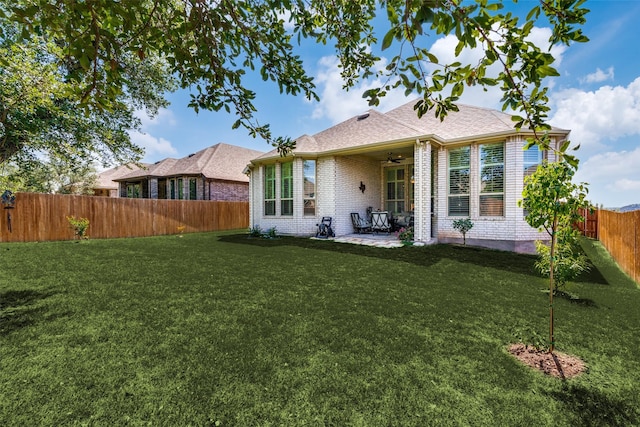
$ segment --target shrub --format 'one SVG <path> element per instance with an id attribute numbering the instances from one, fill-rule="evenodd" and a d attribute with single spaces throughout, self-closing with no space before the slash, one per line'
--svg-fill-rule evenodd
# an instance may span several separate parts
<path id="1" fill-rule="evenodd" d="M 473 226 L 474 225 L 470 218 L 466 218 L 462 219 L 454 220 L 453 224 L 453 228 L 457 230 L 462 233 L 463 237 L 463 244 L 466 245 L 466 234 Z"/>
<path id="2" fill-rule="evenodd" d="M 266 231 L 263 235 L 264 238 L 272 239 L 277 237 L 277 232 L 276 227 L 272 227 L 267 230 Z"/>
<path id="3" fill-rule="evenodd" d="M 574 241 L 557 240 L 555 251 L 554 267 L 554 287 L 553 291 L 556 292 L 568 282 L 574 279 L 582 273 L 588 271 L 590 267 L 587 258 Z M 550 272 L 551 258 L 550 247 L 546 244 L 536 241 L 536 250 L 539 256 L 538 260 L 535 264 L 536 269 L 545 277 L 550 277 Z"/>
<path id="4" fill-rule="evenodd" d="M 255 225 L 252 229 L 250 226 L 249 231 L 249 236 L 252 237 L 262 237 L 262 230 L 260 226 L 259 225 Z"/>
<path id="5" fill-rule="evenodd" d="M 398 239 L 404 244 L 409 245 L 413 243 L 414 237 L 414 231 L 413 227 L 403 227 L 398 230 L 397 235 Z"/>
<path id="6" fill-rule="evenodd" d="M 89 220 L 86 218 L 76 218 L 73 216 L 67 216 L 67 219 L 71 227 L 74 231 L 74 235 L 79 239 L 88 239 L 88 235 L 87 233 L 89 226 Z"/>

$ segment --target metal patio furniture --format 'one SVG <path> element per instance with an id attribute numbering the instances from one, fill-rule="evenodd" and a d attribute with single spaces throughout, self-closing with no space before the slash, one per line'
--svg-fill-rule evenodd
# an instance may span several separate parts
<path id="1" fill-rule="evenodd" d="M 355 232 L 359 234 L 372 231 L 372 225 L 369 221 L 364 218 L 360 217 L 359 213 L 355 212 L 350 214 L 353 227 Z"/>
<path id="2" fill-rule="evenodd" d="M 371 220 L 372 226 L 372 231 L 376 232 L 381 231 L 389 233 L 392 228 L 388 212 L 385 211 L 381 212 L 372 212 Z"/>

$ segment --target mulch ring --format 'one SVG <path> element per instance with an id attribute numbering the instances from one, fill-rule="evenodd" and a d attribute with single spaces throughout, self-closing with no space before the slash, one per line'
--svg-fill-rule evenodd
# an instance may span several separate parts
<path id="1" fill-rule="evenodd" d="M 558 352 L 550 353 L 545 349 L 539 349 L 519 343 L 510 345 L 507 351 L 523 363 L 545 374 L 564 379 L 572 378 L 586 371 L 586 367 L 583 361 L 577 357 Z"/>

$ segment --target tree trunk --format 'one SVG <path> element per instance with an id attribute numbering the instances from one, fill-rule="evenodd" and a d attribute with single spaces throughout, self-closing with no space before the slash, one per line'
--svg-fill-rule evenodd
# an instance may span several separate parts
<path id="1" fill-rule="evenodd" d="M 553 353 L 555 349 L 554 328 L 554 310 L 553 306 L 554 286 L 554 261 L 557 238 L 558 218 L 557 214 L 554 214 L 551 239 L 549 271 L 549 307 L 550 311 L 549 328 L 549 339 L 550 343 L 549 352 Z"/>

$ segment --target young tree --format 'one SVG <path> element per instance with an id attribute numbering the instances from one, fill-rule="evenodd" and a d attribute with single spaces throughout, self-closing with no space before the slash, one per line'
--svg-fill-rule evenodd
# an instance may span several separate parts
<path id="1" fill-rule="evenodd" d="M 562 266 L 580 263 L 572 249 L 577 244 L 577 234 L 573 227 L 574 224 L 583 219 L 580 214 L 580 209 L 589 207 L 586 197 L 588 191 L 585 183 L 578 184 L 571 182 L 576 170 L 562 159 L 558 162 L 544 163 L 530 176 L 526 178 L 523 193 L 523 199 L 518 203 L 527 210 L 526 220 L 528 224 L 547 233 L 551 239 L 549 247 L 538 245 L 539 253 L 544 261 L 538 265 L 548 266 L 549 284 L 549 298 L 550 310 L 549 331 L 550 353 L 555 349 L 553 297 L 559 281 L 567 280 L 571 273 L 571 269 L 567 270 Z M 561 278 L 557 277 L 558 273 L 562 273 Z M 578 274 L 580 269 L 573 269 Z"/>
<path id="2" fill-rule="evenodd" d="M 238 118 L 233 127 L 244 126 L 255 136 L 261 136 L 285 152 L 294 145 L 288 138 L 273 138 L 268 126 L 255 121 L 254 91 L 245 84 L 245 74 L 257 70 L 264 80 L 275 81 L 281 92 L 316 99 L 315 86 L 295 48 L 305 38 L 321 44 L 332 43 L 339 58 L 346 89 L 375 74 L 387 77 L 387 83 L 365 93 L 373 106 L 392 88 L 403 87 L 406 92 L 421 95 L 415 109 L 420 116 L 433 108 L 441 119 L 452 109 L 467 85 L 500 86 L 503 92 L 503 108 L 522 112 L 513 125 L 533 130 L 536 136 L 529 142 L 550 149 L 544 134 L 549 107 L 544 79 L 559 74 L 553 67 L 554 58 L 549 52 L 553 45 L 587 41 L 579 26 L 585 22 L 584 0 L 538 1 L 524 19 L 503 11 L 503 0 L 360 0 L 337 2 L 330 0 L 244 0 L 211 2 L 191 0 L 116 2 L 109 0 L 78 2 L 74 0 L 0 0 L 0 18 L 20 26 L 22 35 L 39 34 L 60 46 L 59 59 L 74 66 L 68 76 L 76 94 L 88 110 L 114 109 L 123 103 L 119 95 L 125 93 L 134 63 L 129 59 L 161 58 L 167 62 L 170 74 L 178 76 L 181 87 L 194 90 L 190 104 L 196 111 L 201 109 L 234 111 Z M 422 45 L 428 34 L 443 35 L 454 34 L 458 40 L 456 55 L 466 48 L 481 48 L 482 58 L 472 63 L 441 63 L 436 56 Z M 531 32 L 537 22 L 547 24 L 553 29 L 548 46 L 539 47 L 530 41 Z M 379 58 L 371 47 L 395 51 L 387 68 L 381 72 L 375 71 Z M 390 27 L 384 34 L 377 34 L 373 19 L 385 13 Z M 566 161 L 575 162 L 572 157 L 566 156 Z M 492 74 L 494 65 L 500 70 Z"/>

